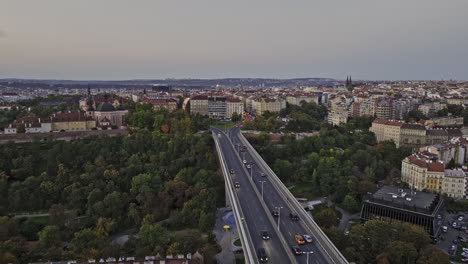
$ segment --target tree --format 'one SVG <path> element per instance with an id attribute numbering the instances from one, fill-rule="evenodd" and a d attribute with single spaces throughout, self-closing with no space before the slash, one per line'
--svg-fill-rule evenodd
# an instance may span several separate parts
<path id="1" fill-rule="evenodd" d="M 333 226 L 337 226 L 339 223 L 339 218 L 337 214 L 333 209 L 329 208 L 325 208 L 317 213 L 314 217 L 314 219 L 317 223 L 317 224 L 323 228 L 329 228 Z"/>
<path id="2" fill-rule="evenodd" d="M 417 258 L 418 254 L 417 250 L 414 246 L 414 244 L 401 241 L 392 241 L 388 246 L 386 250 L 390 259 L 391 263 L 414 263 Z"/>
<path id="3" fill-rule="evenodd" d="M 60 230 L 57 226 L 53 226 L 49 225 L 50 226 L 46 226 L 43 230 L 39 232 L 39 243 L 41 247 L 46 248 L 51 248 L 57 246 L 61 244 L 60 234 Z"/>
<path id="4" fill-rule="evenodd" d="M 444 251 L 434 246 L 430 245 L 421 250 L 420 255 L 416 263 L 419 264 L 447 264 L 450 262 L 449 255 Z"/>
<path id="5" fill-rule="evenodd" d="M 153 253 L 156 248 L 162 249 L 168 245 L 169 241 L 169 236 L 168 232 L 165 228 L 158 224 L 155 225 L 151 224 L 143 224 L 140 229 L 138 236 L 138 247 L 140 254 L 149 254 Z M 156 252 L 159 253 L 165 253 L 163 252 Z"/>
<path id="6" fill-rule="evenodd" d="M 237 122 L 241 120 L 241 115 L 236 112 L 235 112 L 231 115 L 231 119 L 233 122 Z"/>
<path id="7" fill-rule="evenodd" d="M 82 230 L 75 233 L 74 236 L 73 240 L 71 242 L 71 247 L 72 251 L 76 253 L 76 254 L 85 255 L 90 252 L 91 249 L 97 249 L 99 244 L 98 235 L 95 231 L 89 228 L 87 228 Z"/>
<path id="8" fill-rule="evenodd" d="M 54 225 L 59 227 L 64 226 L 66 220 L 65 209 L 63 205 L 61 204 L 53 204 L 49 210 L 49 223 L 50 225 Z"/>
<path id="9" fill-rule="evenodd" d="M 359 203 L 350 195 L 346 195 L 342 204 L 343 208 L 348 211 L 352 213 L 357 212 L 359 209 Z"/>

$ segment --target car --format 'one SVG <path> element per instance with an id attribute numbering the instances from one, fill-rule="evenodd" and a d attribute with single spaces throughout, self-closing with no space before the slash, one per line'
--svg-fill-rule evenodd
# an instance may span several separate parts
<path id="1" fill-rule="evenodd" d="M 453 222 L 452 225 L 453 228 L 457 228 L 457 223 L 455 222 Z"/>
<path id="2" fill-rule="evenodd" d="M 266 174 L 263 172 L 261 172 L 260 175 L 262 177 L 266 177 Z"/>
<path id="3" fill-rule="evenodd" d="M 452 241 L 454 244 L 458 244 L 458 240 L 456 239 Z"/>
<path id="4" fill-rule="evenodd" d="M 235 170 L 234 169 L 230 169 L 230 173 L 233 174 L 235 173 Z"/>
<path id="5" fill-rule="evenodd" d="M 459 215 L 457 219 L 459 221 L 463 221 L 464 217 L 463 215 Z"/>
<path id="6" fill-rule="evenodd" d="M 307 243 L 312 243 L 313 241 L 311 236 L 307 234 L 304 234 L 303 237 Z"/>
<path id="7" fill-rule="evenodd" d="M 293 246 L 291 247 L 294 254 L 297 255 L 301 255 L 303 253 L 300 249 L 300 248 L 296 246 Z"/>
<path id="8" fill-rule="evenodd" d="M 463 252 L 466 253 L 468 252 L 468 248 L 462 248 Z"/>
<path id="9" fill-rule="evenodd" d="M 246 164 L 248 162 L 245 160 L 243 160 L 243 163 Z"/>
<path id="10" fill-rule="evenodd" d="M 446 226 L 442 226 L 442 231 L 446 233 L 448 231 L 448 227 Z"/>
<path id="11" fill-rule="evenodd" d="M 279 217 L 280 214 L 278 210 L 274 210 L 273 212 L 272 210 L 272 215 L 276 217 Z"/>
<path id="12" fill-rule="evenodd" d="M 464 258 L 460 260 L 463 262 L 468 262 L 468 258 Z"/>
<path id="13" fill-rule="evenodd" d="M 437 219 L 442 219 L 442 215 L 441 214 L 437 214 Z"/>
<path id="14" fill-rule="evenodd" d="M 300 220 L 299 219 L 299 217 L 296 213 L 292 213 L 292 211 L 289 215 L 291 219 L 291 220 L 296 221 Z"/>
<path id="15" fill-rule="evenodd" d="M 270 239 L 269 235 L 267 231 L 261 231 L 261 233 L 260 233 L 263 240 L 269 240 Z"/>
<path id="16" fill-rule="evenodd" d="M 305 244 L 305 241 L 302 235 L 297 234 L 296 233 L 295 238 L 296 243 L 300 245 Z"/>
<path id="17" fill-rule="evenodd" d="M 245 166 L 249 169 L 253 167 L 249 164 L 248 164 Z"/>
<path id="18" fill-rule="evenodd" d="M 235 188 L 240 188 L 240 183 L 236 181 L 234 184 L 235 186 Z"/>
<path id="19" fill-rule="evenodd" d="M 466 225 L 462 225 L 461 228 L 463 230 L 467 230 L 468 228 Z"/>
<path id="20" fill-rule="evenodd" d="M 268 258 L 266 252 L 264 248 L 260 248 L 257 250 L 257 254 L 260 262 L 268 262 Z"/>

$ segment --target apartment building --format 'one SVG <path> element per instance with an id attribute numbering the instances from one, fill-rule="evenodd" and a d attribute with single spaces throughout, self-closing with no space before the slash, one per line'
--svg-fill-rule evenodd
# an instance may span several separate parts
<path id="1" fill-rule="evenodd" d="M 215 96 L 210 96 L 208 99 L 208 116 L 215 119 L 226 118 L 227 116 L 227 110 L 226 97 L 222 96 L 221 97 Z"/>
<path id="2" fill-rule="evenodd" d="M 234 98 L 227 98 L 226 101 L 226 116 L 227 118 L 231 118 L 231 117 L 234 113 L 241 114 L 244 112 L 244 104 L 240 99 Z"/>
<path id="3" fill-rule="evenodd" d="M 401 180 L 406 183 L 412 188 L 419 191 L 425 190 L 430 192 L 441 193 L 442 191 L 443 182 L 445 170 L 443 163 L 430 160 L 426 160 L 414 154 L 407 157 L 402 161 Z"/>
<path id="4" fill-rule="evenodd" d="M 197 114 L 204 115 L 208 115 L 208 96 L 206 95 L 195 95 L 197 96 L 193 96 L 190 100 L 190 110 L 191 114 Z"/>
<path id="5" fill-rule="evenodd" d="M 374 120 L 370 129 L 369 130 L 374 133 L 378 142 L 384 141 L 391 140 L 395 143 L 398 148 L 400 144 L 400 136 L 401 128 L 403 124 L 403 122 L 396 121 L 392 120 L 377 119 L 375 120 Z"/>
<path id="6" fill-rule="evenodd" d="M 466 197 L 466 177 L 465 172 L 461 169 L 446 169 L 445 172 L 443 180 L 442 189 L 442 193 L 448 195 L 446 196 L 451 197 L 457 199 L 461 199 Z"/>
<path id="7" fill-rule="evenodd" d="M 278 99 L 264 98 L 259 98 L 253 101 L 252 102 L 252 109 L 254 113 L 258 116 L 263 115 L 263 113 L 267 111 L 272 112 L 278 112 L 282 109 L 286 107 L 286 101 Z"/>
<path id="8" fill-rule="evenodd" d="M 426 129 L 423 125 L 419 124 L 408 124 L 406 123 L 401 126 L 400 133 L 400 145 L 404 145 L 409 146 L 413 148 L 418 148 L 426 144 Z"/>

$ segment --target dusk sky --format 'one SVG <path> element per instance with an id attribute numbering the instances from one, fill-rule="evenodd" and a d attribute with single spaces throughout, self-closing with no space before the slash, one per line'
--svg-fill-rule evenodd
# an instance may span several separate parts
<path id="1" fill-rule="evenodd" d="M 383 80 L 422 79 L 430 80 L 451 79 L 468 80 L 468 0 L 395 0 L 389 1 L 367 0 L 245 0 L 225 1 L 221 0 L 171 1 L 141 0 L 78 0 L 74 1 L 52 0 L 28 1 L 0 0 L 0 78 L 81 79 L 116 79 L 261 77 L 272 78 L 325 77 L 344 79 L 349 74 L 355 79 Z"/>

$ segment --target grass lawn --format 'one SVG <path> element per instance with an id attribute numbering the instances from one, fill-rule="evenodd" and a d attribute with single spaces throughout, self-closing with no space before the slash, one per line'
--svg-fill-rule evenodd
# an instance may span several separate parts
<path id="1" fill-rule="evenodd" d="M 311 185 L 313 184 L 299 184 L 290 189 L 291 193 L 297 198 L 306 198 L 309 200 L 313 200 L 318 198 L 319 196 L 314 193 L 315 192 L 315 188 Z"/>
<path id="2" fill-rule="evenodd" d="M 240 239 L 236 239 L 238 240 L 234 241 L 234 245 L 239 247 L 243 247 L 242 246 Z"/>
<path id="3" fill-rule="evenodd" d="M 38 217 L 33 217 L 27 218 L 30 220 L 34 222 L 39 223 L 46 225 L 47 225 L 49 220 L 49 216 L 36 216 Z"/>
<path id="4" fill-rule="evenodd" d="M 223 129 L 232 127 L 236 125 L 238 123 L 236 122 L 229 121 L 229 122 L 214 121 L 211 125 L 217 128 L 222 130 Z"/>

